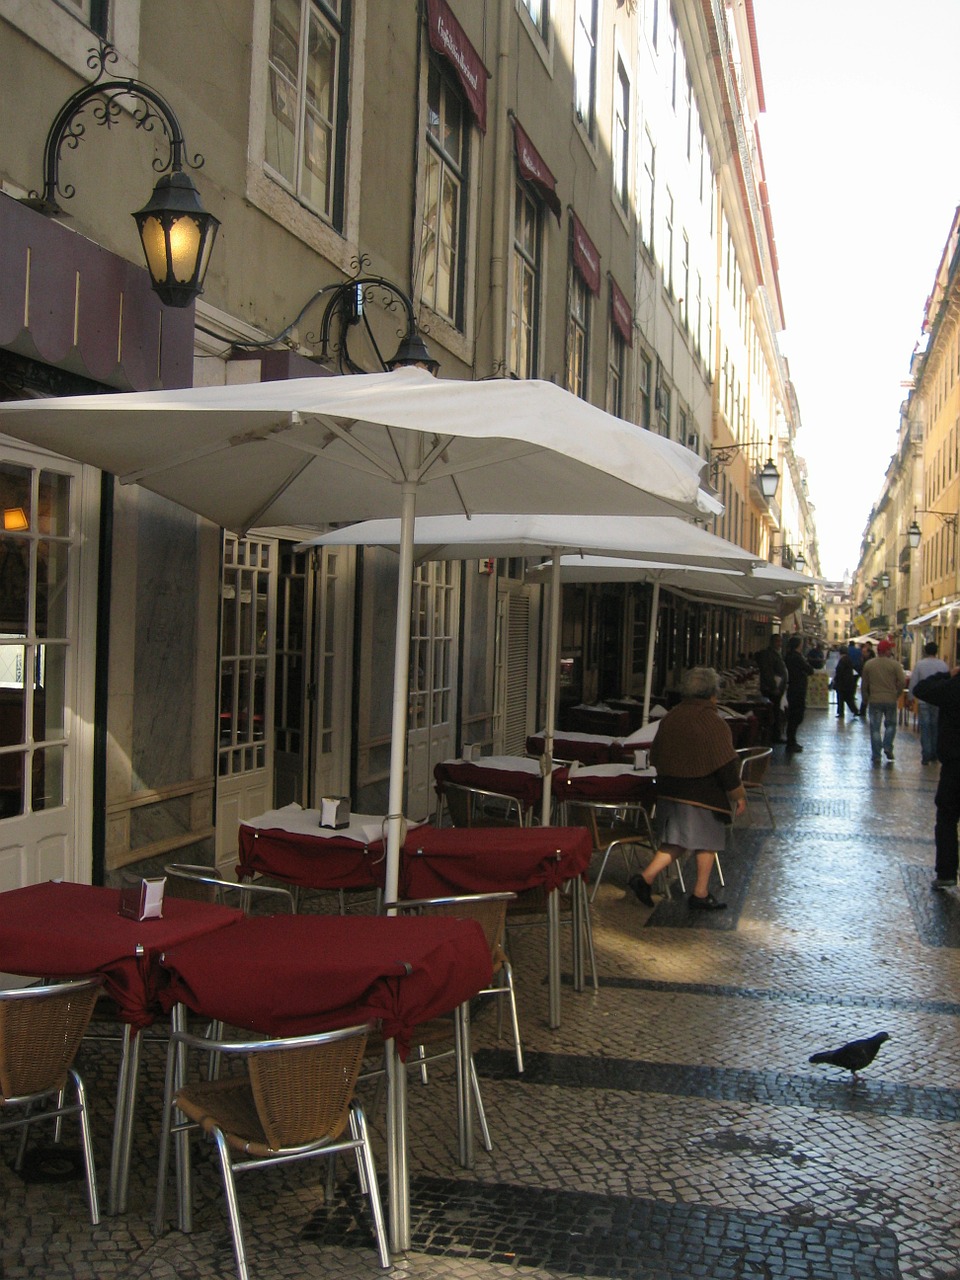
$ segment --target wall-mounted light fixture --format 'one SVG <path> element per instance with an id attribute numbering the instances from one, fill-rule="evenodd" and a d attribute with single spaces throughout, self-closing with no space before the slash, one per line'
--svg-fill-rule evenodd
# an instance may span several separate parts
<path id="1" fill-rule="evenodd" d="M 919 546 L 922 539 L 922 532 L 915 516 L 922 514 L 935 516 L 948 528 L 955 534 L 957 529 L 958 517 L 956 513 L 946 513 L 935 510 L 920 509 L 914 511 L 914 518 L 907 530 L 907 536 L 911 549 L 916 550 Z"/>
<path id="2" fill-rule="evenodd" d="M 710 458 L 710 475 L 712 484 L 716 487 L 718 483 L 720 472 L 725 469 L 739 453 L 744 452 L 748 458 L 752 450 L 751 446 L 736 444 L 712 448 Z M 755 474 L 763 497 L 768 501 L 775 497 L 780 482 L 780 474 L 773 459 L 771 445 L 768 460 Z"/>
<path id="3" fill-rule="evenodd" d="M 201 291 L 220 220 L 204 210 L 194 183 L 183 170 L 185 142 L 179 122 L 171 107 L 156 90 L 136 79 L 103 79 L 109 66 L 118 61 L 117 50 L 106 42 L 88 53 L 87 65 L 97 73 L 95 79 L 70 96 L 59 110 L 49 130 L 44 148 L 42 193 L 34 192 L 23 202 L 49 216 L 63 213 L 57 198 L 70 199 L 76 193 L 73 184 L 61 185 L 59 167 L 64 147 L 75 150 L 85 135 L 85 124 L 78 119 L 89 103 L 95 102 L 90 118 L 98 125 L 111 129 L 121 118 L 121 102 L 128 99 L 135 103 L 131 115 L 137 127 L 149 133 L 158 122 L 171 150 L 165 165 L 154 161 L 154 168 L 162 173 L 147 204 L 134 215 L 153 289 L 165 304 L 177 307 L 187 306 Z M 195 169 L 203 165 L 203 157 L 197 154 L 188 163 Z"/>
<path id="4" fill-rule="evenodd" d="M 799 544 L 785 544 L 771 546 L 771 553 L 774 557 L 779 556 L 784 567 L 793 567 L 800 573 L 806 566 L 806 560 Z"/>

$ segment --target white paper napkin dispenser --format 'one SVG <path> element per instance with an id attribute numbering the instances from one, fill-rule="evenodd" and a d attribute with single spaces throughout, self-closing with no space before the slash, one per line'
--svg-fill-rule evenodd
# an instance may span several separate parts
<path id="1" fill-rule="evenodd" d="M 163 918 L 163 901 L 166 876 L 140 879 L 126 885 L 120 889 L 119 915 L 139 921 Z"/>
<path id="2" fill-rule="evenodd" d="M 644 748 L 634 750 L 634 770 L 646 770 L 649 766 L 649 749 Z"/>
<path id="3" fill-rule="evenodd" d="M 322 797 L 320 807 L 320 827 L 332 829 L 342 829 L 350 826 L 351 814 L 349 797 L 340 796 Z"/>

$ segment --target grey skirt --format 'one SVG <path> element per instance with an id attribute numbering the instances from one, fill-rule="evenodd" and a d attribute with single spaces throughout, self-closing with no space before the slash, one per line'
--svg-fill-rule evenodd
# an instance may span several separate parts
<path id="1" fill-rule="evenodd" d="M 713 810 L 675 800 L 664 799 L 658 801 L 656 807 L 656 820 L 659 843 L 679 846 L 688 850 L 720 851 L 726 847 L 726 825 L 719 814 Z"/>

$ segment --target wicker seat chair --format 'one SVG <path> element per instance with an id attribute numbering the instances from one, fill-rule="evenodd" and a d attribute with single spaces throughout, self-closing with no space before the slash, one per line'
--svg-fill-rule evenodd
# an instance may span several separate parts
<path id="1" fill-rule="evenodd" d="M 437 825 L 441 825 L 444 806 L 454 827 L 487 827 L 524 826 L 524 817 L 522 805 L 516 797 L 475 787 L 443 781 L 438 783 Z"/>
<path id="2" fill-rule="evenodd" d="M 776 831 L 776 822 L 764 784 L 772 753 L 772 747 L 755 746 L 741 749 L 737 752 L 740 762 L 741 780 L 747 795 L 748 802 L 747 817 L 752 821 L 749 805 L 750 798 L 758 795 L 764 800 L 772 828 Z"/>
<path id="3" fill-rule="evenodd" d="M 373 1156 L 364 1113 L 354 1094 L 370 1027 L 365 1025 L 314 1035 L 258 1041 L 211 1041 L 178 1030 L 172 1037 L 168 1053 L 155 1222 L 158 1236 L 164 1226 L 166 1178 L 171 1135 L 178 1135 L 178 1189 L 183 1230 L 190 1230 L 190 1161 L 186 1131 L 198 1125 L 217 1145 L 238 1278 L 250 1280 L 235 1181 L 237 1174 L 296 1161 L 354 1152 L 361 1191 L 369 1198 L 380 1265 L 388 1269 L 391 1261 Z M 206 1054 L 212 1047 L 225 1058 L 246 1068 L 217 1080 L 175 1085 L 181 1053 L 193 1050 Z M 174 1120 L 177 1110 L 187 1119 Z"/>
<path id="4" fill-rule="evenodd" d="M 44 1121 L 55 1121 L 59 1140 L 61 1117 L 74 1114 L 78 1116 L 91 1223 L 97 1225 L 100 1219 L 96 1175 L 85 1089 L 81 1077 L 72 1066 L 97 1000 L 102 979 L 97 977 L 75 982 L 51 984 L 0 991 L 0 1115 L 21 1109 L 22 1113 L 0 1121 L 0 1132 L 17 1128 L 23 1129 L 15 1167 L 22 1167 L 30 1125 Z M 71 1104 L 65 1100 L 68 1077 L 73 1083 L 77 1100 Z"/>
<path id="5" fill-rule="evenodd" d="M 611 855 L 617 853 L 623 858 L 625 871 L 629 874 L 632 867 L 637 874 L 641 869 L 638 850 L 641 846 L 649 850 L 651 855 L 656 852 L 657 845 L 648 809 L 641 802 L 603 802 L 588 800 L 570 800 L 565 802 L 565 820 L 568 825 L 584 826 L 590 831 L 595 852 L 602 852 L 602 859 L 590 895 L 590 902 L 594 902 Z"/>

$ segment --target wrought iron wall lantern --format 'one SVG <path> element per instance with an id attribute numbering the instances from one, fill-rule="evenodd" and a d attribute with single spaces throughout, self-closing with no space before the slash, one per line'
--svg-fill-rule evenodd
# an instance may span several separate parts
<path id="1" fill-rule="evenodd" d="M 916 550 L 919 546 L 922 539 L 922 531 L 915 516 L 922 514 L 936 516 L 952 533 L 956 534 L 958 523 L 958 515 L 954 513 L 946 513 L 934 510 L 923 509 L 915 511 L 913 520 L 907 530 L 907 537 L 911 549 Z"/>
<path id="2" fill-rule="evenodd" d="M 710 459 L 710 475 L 712 484 L 716 487 L 718 483 L 720 472 L 726 468 L 739 453 L 744 452 L 749 456 L 752 446 L 736 443 L 731 445 L 712 448 Z M 768 501 L 775 497 L 780 482 L 780 473 L 773 460 L 771 448 L 767 463 L 755 473 L 762 495 Z"/>
<path id="3" fill-rule="evenodd" d="M 382 276 L 364 273 L 369 260 L 363 255 L 352 264 L 359 274 L 345 281 L 325 286 L 314 292 L 289 324 L 274 337 L 256 342 L 238 342 L 234 346 L 247 350 L 262 349 L 288 342 L 308 311 L 322 298 L 326 298 L 317 332 L 304 335 L 304 342 L 317 348 L 315 358 L 319 361 L 336 361 L 339 371 L 360 374 L 368 372 L 351 353 L 349 343 L 351 331 L 362 325 L 381 369 L 385 371 L 407 366 L 417 366 L 435 375 L 439 368 L 439 361 L 432 356 L 419 328 L 412 299 L 398 286 Z M 402 312 L 403 324 L 398 330 L 399 346 L 392 357 L 384 358 L 367 315 L 368 305 L 376 298 L 388 313 Z"/>
<path id="4" fill-rule="evenodd" d="M 771 547 L 771 556 L 780 556 L 782 565 L 787 563 L 787 567 L 792 567 L 786 562 L 791 560 L 793 568 L 800 572 L 806 567 L 806 561 L 801 548 L 797 547 L 794 555 L 794 544 L 783 544 Z"/>
<path id="5" fill-rule="evenodd" d="M 150 133 L 158 123 L 170 146 L 167 160 L 154 159 L 154 170 L 162 174 L 148 202 L 134 216 L 154 291 L 168 306 L 185 307 L 200 294 L 220 221 L 204 209 L 194 182 L 184 171 L 185 145 L 182 129 L 172 108 L 157 91 L 137 79 L 105 79 L 108 67 L 119 61 L 115 47 L 106 43 L 89 51 L 87 65 L 97 73 L 95 79 L 70 96 L 59 110 L 49 130 L 44 147 L 42 192 L 32 192 L 24 202 L 48 216 L 65 213 L 57 199 L 70 200 L 76 192 L 73 184 L 61 184 L 59 168 L 64 149 L 76 150 L 85 135 L 85 125 L 79 118 L 89 104 L 93 104 L 90 119 L 109 130 L 120 121 L 124 100 L 134 102 L 131 112 L 136 127 Z M 195 170 L 203 166 L 203 157 L 198 154 L 186 162 Z"/>

